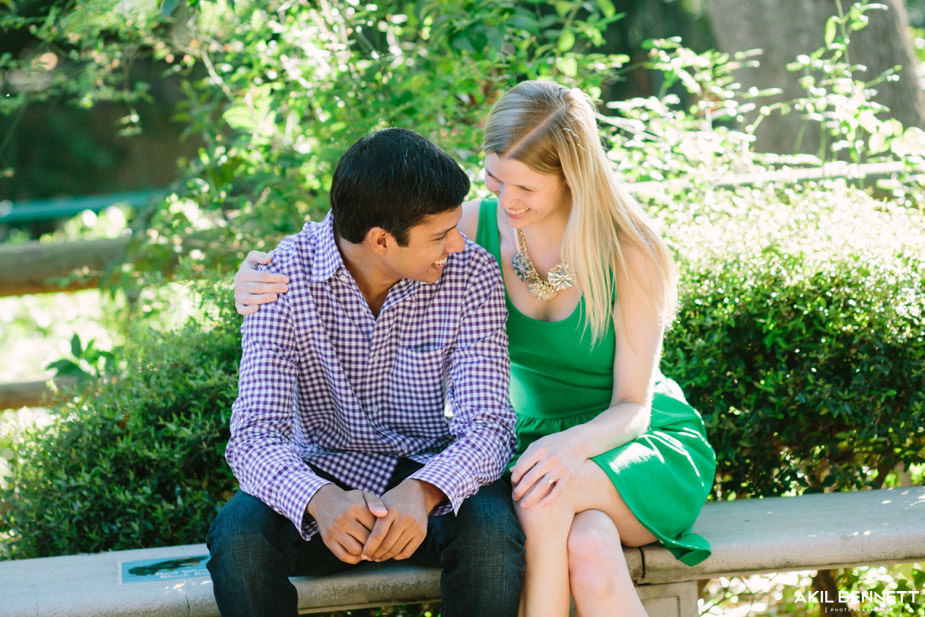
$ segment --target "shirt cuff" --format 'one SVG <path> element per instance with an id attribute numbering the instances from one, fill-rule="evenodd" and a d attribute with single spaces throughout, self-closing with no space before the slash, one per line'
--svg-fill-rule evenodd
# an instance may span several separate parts
<path id="1" fill-rule="evenodd" d="M 321 478 L 310 472 L 284 478 L 277 491 L 283 498 L 280 504 L 281 513 L 291 521 L 299 532 L 302 539 L 308 541 L 318 530 L 317 524 L 312 517 L 307 514 L 307 507 L 310 501 L 321 487 L 332 482 Z"/>
<path id="2" fill-rule="evenodd" d="M 448 501 L 441 502 L 430 514 L 437 515 L 445 514 L 451 511 L 457 513 L 465 499 L 479 490 L 479 485 L 471 476 L 444 468 L 437 460 L 433 460 L 409 476 L 411 478 L 429 483 L 439 489 L 446 496 Z"/>

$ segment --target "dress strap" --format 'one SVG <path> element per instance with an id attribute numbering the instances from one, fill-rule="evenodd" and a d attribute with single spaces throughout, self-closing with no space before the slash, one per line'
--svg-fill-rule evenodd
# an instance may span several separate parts
<path id="1" fill-rule="evenodd" d="M 493 199 L 486 199 L 481 201 L 479 205 L 478 222 L 478 226 L 476 232 L 475 242 L 488 251 L 500 264 L 500 246 L 497 222 L 497 201 Z"/>

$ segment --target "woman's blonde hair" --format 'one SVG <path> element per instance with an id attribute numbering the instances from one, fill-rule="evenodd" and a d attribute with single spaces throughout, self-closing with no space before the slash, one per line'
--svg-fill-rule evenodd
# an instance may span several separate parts
<path id="1" fill-rule="evenodd" d="M 672 318 L 676 300 L 676 272 L 671 254 L 638 203 L 621 186 L 601 144 L 594 106 L 584 93 L 550 81 L 524 81 L 510 90 L 494 104 L 486 122 L 483 141 L 483 151 L 519 161 L 538 173 L 562 175 L 571 192 L 572 206 L 563 241 L 562 256 L 574 273 L 585 303 L 584 322 L 589 327 L 594 340 L 599 340 L 612 320 L 614 295 L 619 303 L 624 302 L 620 292 L 621 283 L 629 280 L 620 242 L 635 243 L 653 259 L 661 279 L 650 283 L 658 296 L 650 299 L 655 307 L 658 299 L 662 300 L 661 319 L 664 327 Z"/>

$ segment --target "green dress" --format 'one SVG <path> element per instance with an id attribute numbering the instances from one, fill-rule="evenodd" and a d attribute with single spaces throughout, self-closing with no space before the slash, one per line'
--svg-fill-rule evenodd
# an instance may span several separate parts
<path id="1" fill-rule="evenodd" d="M 693 566 L 711 555 L 708 542 L 690 530 L 711 488 L 715 469 L 715 453 L 706 438 L 703 422 L 698 412 L 686 402 L 678 385 L 659 374 L 654 389 L 649 430 L 639 438 L 591 458 L 610 478 L 622 499 L 640 522 L 683 563 Z M 517 456 L 534 440 L 590 420 L 609 407 L 613 390 L 614 332 L 611 326 L 602 340 L 593 345 L 581 321 L 582 300 L 571 315 L 562 321 L 546 322 L 533 319 L 519 312 L 509 300 L 507 328 L 511 365 L 511 401 L 516 412 Z M 500 260 L 496 200 L 484 200 L 480 207 L 476 242 Z"/>

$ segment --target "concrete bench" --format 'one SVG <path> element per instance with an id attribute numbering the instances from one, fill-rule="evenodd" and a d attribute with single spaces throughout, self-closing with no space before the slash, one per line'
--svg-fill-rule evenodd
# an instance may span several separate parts
<path id="1" fill-rule="evenodd" d="M 627 559 L 650 617 L 696 617 L 698 579 L 766 572 L 823 569 L 872 564 L 904 563 L 925 560 L 925 486 L 867 491 L 707 503 L 694 529 L 712 542 L 713 556 L 693 568 L 676 562 L 667 550 L 655 545 L 626 550 Z M 203 544 L 0 562 L 0 617 L 217 616 L 208 575 L 130 583 L 121 582 L 122 563 L 204 556 L 207 552 Z M 385 564 L 365 564 L 352 571 L 327 577 L 304 577 L 293 579 L 298 589 L 300 612 L 309 613 L 439 600 L 439 570 L 394 562 Z"/>

